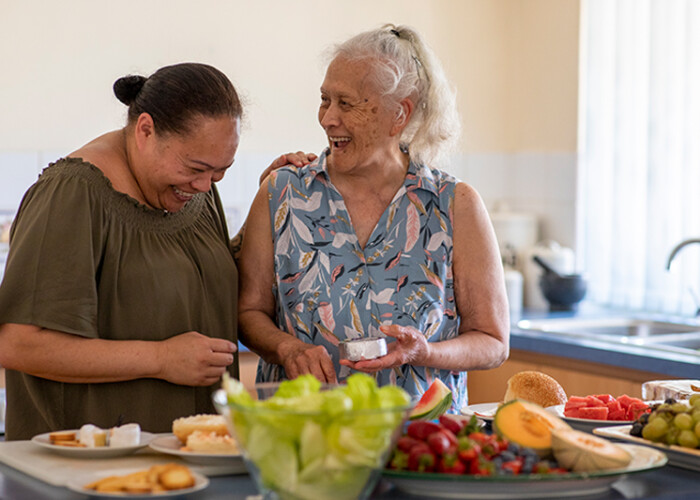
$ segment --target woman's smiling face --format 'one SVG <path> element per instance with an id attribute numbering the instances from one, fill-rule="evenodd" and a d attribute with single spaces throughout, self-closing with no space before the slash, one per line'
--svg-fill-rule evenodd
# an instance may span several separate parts
<path id="1" fill-rule="evenodd" d="M 339 56 L 330 63 L 321 90 L 321 102 L 319 110 L 319 122 L 327 134 L 330 150 L 329 163 L 333 168 L 346 171 L 350 169 L 379 163 L 383 157 L 398 146 L 398 136 L 391 131 L 395 123 L 396 113 L 386 108 L 379 94 L 371 83 L 372 64 L 367 59 L 349 60 Z"/>
<path id="2" fill-rule="evenodd" d="M 190 127 L 191 133 L 184 135 L 169 134 L 163 137 L 156 137 L 150 152 L 150 164 L 143 171 L 139 184 L 149 205 L 171 212 L 178 212 L 195 194 L 209 191 L 212 183 L 222 179 L 227 169 L 232 165 L 239 143 L 240 120 L 227 117 L 211 118 L 196 117 Z"/>

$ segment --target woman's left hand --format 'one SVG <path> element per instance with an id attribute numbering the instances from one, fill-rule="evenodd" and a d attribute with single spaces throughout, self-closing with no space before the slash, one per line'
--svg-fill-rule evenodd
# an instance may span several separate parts
<path id="1" fill-rule="evenodd" d="M 357 361 L 341 360 L 340 364 L 344 365 L 356 370 L 368 373 L 373 373 L 384 369 L 396 367 L 405 364 L 410 364 L 424 367 L 430 348 L 428 341 L 420 331 L 412 327 L 394 325 L 380 326 L 380 330 L 388 336 L 395 338 L 397 340 L 388 344 L 388 351 L 387 355 L 374 359 Z"/>
<path id="2" fill-rule="evenodd" d="M 305 153 L 301 151 L 284 154 L 275 159 L 264 171 L 261 175 L 259 180 L 259 184 L 262 184 L 266 177 L 273 171 L 286 165 L 293 165 L 297 167 L 302 167 L 314 161 L 317 157 L 317 155 L 310 153 Z"/>

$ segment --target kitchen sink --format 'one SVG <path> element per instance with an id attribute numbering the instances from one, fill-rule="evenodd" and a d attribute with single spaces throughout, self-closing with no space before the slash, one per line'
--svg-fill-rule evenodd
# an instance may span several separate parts
<path id="1" fill-rule="evenodd" d="M 522 320 L 516 325 L 523 330 L 532 330 L 574 335 L 594 338 L 599 336 L 610 337 L 651 337 L 659 335 L 664 335 L 686 333 L 700 333 L 700 323 L 686 322 L 681 322 L 653 319 L 625 317 L 611 317 L 609 318 L 574 318 L 527 320 Z"/>
<path id="2" fill-rule="evenodd" d="M 557 318 L 522 320 L 517 323 L 519 330 L 547 332 L 553 334 L 626 345 L 642 346 L 650 349 L 673 352 L 684 354 L 692 354 L 700 356 L 700 322 L 692 319 L 672 320 L 664 318 L 623 317 L 584 318 Z"/>
<path id="3" fill-rule="evenodd" d="M 671 347 L 683 350 L 692 350 L 698 352 L 700 355 L 700 332 L 693 332 L 689 333 L 663 335 L 657 337 L 634 340 L 636 344 L 642 345 L 666 347 Z"/>

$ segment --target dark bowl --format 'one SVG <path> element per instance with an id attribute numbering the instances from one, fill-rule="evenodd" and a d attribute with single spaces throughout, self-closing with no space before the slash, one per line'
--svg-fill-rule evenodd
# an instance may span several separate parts
<path id="1" fill-rule="evenodd" d="M 566 311 L 575 310 L 581 300 L 585 297 L 587 289 L 587 281 L 582 275 L 577 274 L 558 276 L 551 273 L 545 273 L 540 278 L 539 284 L 544 296 L 550 304 L 550 310 L 557 311 Z"/>

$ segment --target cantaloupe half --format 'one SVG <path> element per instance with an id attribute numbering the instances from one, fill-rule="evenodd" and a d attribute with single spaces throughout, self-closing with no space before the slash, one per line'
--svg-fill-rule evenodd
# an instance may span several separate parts
<path id="1" fill-rule="evenodd" d="M 573 429 L 555 429 L 552 433 L 552 446 L 554 457 L 561 466 L 576 472 L 585 472 L 625 468 L 631 462 L 632 456 L 622 447 L 595 435 Z"/>
<path id="2" fill-rule="evenodd" d="M 569 425 L 557 416 L 547 411 L 538 405 L 527 401 L 516 399 L 503 404 L 497 409 L 493 423 L 493 428 L 499 436 L 519 445 L 533 449 L 542 457 L 548 456 L 552 450 L 552 430 L 557 429 L 570 429 Z"/>
<path id="3" fill-rule="evenodd" d="M 435 379 L 427 389 L 409 415 L 410 420 L 430 420 L 435 419 L 446 412 L 452 406 L 453 396 L 451 390 L 439 379 Z"/>

